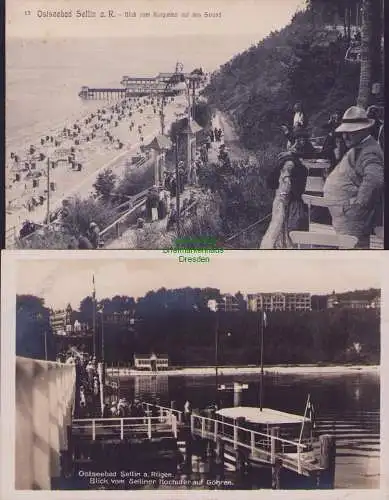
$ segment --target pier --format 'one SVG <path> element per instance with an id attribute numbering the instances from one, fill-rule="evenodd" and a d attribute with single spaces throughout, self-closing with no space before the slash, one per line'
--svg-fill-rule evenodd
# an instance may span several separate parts
<path id="1" fill-rule="evenodd" d="M 80 98 L 86 100 L 119 99 L 135 97 L 140 97 L 156 95 L 176 96 L 179 92 L 172 89 L 165 91 L 164 87 L 160 85 L 150 87 L 147 85 L 138 85 L 133 87 L 105 88 L 92 88 L 87 86 L 83 86 L 78 94 Z"/>
<path id="2" fill-rule="evenodd" d="M 261 412 L 259 408 L 238 406 L 219 410 L 197 410 L 188 414 L 174 408 L 142 401 L 140 415 L 102 418 L 104 403 L 104 376 L 101 362 L 97 367 L 100 389 L 87 418 L 80 418 L 80 375 L 76 365 L 17 358 L 16 371 L 16 489 L 53 489 L 86 487 L 79 482 L 79 473 L 87 463 L 92 470 L 107 469 L 122 461 L 132 470 L 137 470 L 141 460 L 144 467 L 161 460 L 174 474 L 182 457 L 185 471 L 192 472 L 192 457 L 201 457 L 212 470 L 234 470 L 240 480 L 249 474 L 261 479 L 264 487 L 276 489 L 285 488 L 291 477 L 305 488 L 334 488 L 336 446 L 334 436 L 320 435 L 315 451 L 311 438 L 304 437 L 301 427 L 300 438 L 296 437 L 295 429 L 308 418 L 266 408 Z M 248 418 L 236 417 L 244 412 Z"/>
<path id="3" fill-rule="evenodd" d="M 246 470 L 267 472 L 272 489 L 282 489 L 285 475 L 292 475 L 310 488 L 333 488 L 335 469 L 335 439 L 329 435 L 320 436 L 319 442 L 320 446 L 319 454 L 315 457 L 310 440 L 288 439 L 280 436 L 280 426 L 270 426 L 269 432 L 261 432 L 250 428 L 244 419 L 237 419 L 232 424 L 221 418 L 207 417 L 194 412 L 185 420 L 183 412 L 170 408 L 142 402 L 146 417 L 75 419 L 72 426 L 72 442 L 75 447 L 74 456 L 91 455 L 91 450 L 103 448 L 110 444 L 126 449 L 129 455 L 136 445 L 138 450 L 153 445 L 153 454 L 163 453 L 168 449 L 173 452 L 172 460 L 181 449 L 185 457 L 186 466 L 191 468 L 192 455 L 200 453 L 205 459 L 215 462 L 223 469 L 231 469 L 240 474 Z M 283 420 L 282 425 L 293 421 L 293 415 L 264 408 L 263 412 L 267 420 L 277 422 Z"/>

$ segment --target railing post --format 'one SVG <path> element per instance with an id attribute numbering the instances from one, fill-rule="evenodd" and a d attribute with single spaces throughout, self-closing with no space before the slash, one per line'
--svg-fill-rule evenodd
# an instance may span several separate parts
<path id="1" fill-rule="evenodd" d="M 160 415 L 160 422 L 163 422 L 163 409 L 161 406 L 159 411 Z"/>
<path id="2" fill-rule="evenodd" d="M 238 447 L 238 429 L 236 425 L 234 425 L 233 430 L 233 443 L 234 449 L 237 449 Z"/>
<path id="3" fill-rule="evenodd" d="M 277 438 L 279 437 L 279 427 L 275 427 L 271 428 L 271 463 L 274 464 L 276 463 L 276 455 L 279 449 L 279 446 L 280 442 Z"/>
<path id="4" fill-rule="evenodd" d="M 93 418 L 92 423 L 92 440 L 95 441 L 96 437 L 96 430 L 95 425 L 95 421 Z"/>
<path id="5" fill-rule="evenodd" d="M 191 432 L 193 435 L 195 425 L 194 424 L 194 416 L 192 413 L 190 416 L 190 424 Z"/>
<path id="6" fill-rule="evenodd" d="M 123 424 L 124 422 L 122 417 L 120 420 L 120 424 L 121 440 L 125 439 L 124 438 L 124 426 Z"/>
<path id="7" fill-rule="evenodd" d="M 298 445 L 297 446 L 297 451 L 298 467 L 298 473 L 301 474 L 301 448 L 300 444 Z"/>
<path id="8" fill-rule="evenodd" d="M 201 417 L 202 421 L 201 419 L 201 437 L 203 438 L 205 434 L 205 417 Z"/>
<path id="9" fill-rule="evenodd" d="M 151 421 L 151 417 L 149 416 L 147 420 L 148 428 L 148 438 L 151 439 L 152 433 Z"/>
<path id="10" fill-rule="evenodd" d="M 218 428 L 218 421 L 216 420 L 214 420 L 214 440 L 215 442 L 217 438 Z"/>
<path id="11" fill-rule="evenodd" d="M 255 435 L 253 431 L 251 431 L 250 434 L 250 440 L 251 450 L 251 454 L 254 455 L 255 449 Z"/>
<path id="12" fill-rule="evenodd" d="M 175 416 L 173 415 L 171 415 L 172 423 L 172 428 L 174 437 L 177 438 L 177 420 Z"/>

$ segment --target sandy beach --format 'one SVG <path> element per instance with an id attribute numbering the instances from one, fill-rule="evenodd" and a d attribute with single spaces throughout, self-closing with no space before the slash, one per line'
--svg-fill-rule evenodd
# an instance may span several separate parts
<path id="1" fill-rule="evenodd" d="M 77 195 L 84 199 L 94 192 L 93 184 L 99 171 L 110 167 L 118 177 L 123 175 L 129 159 L 140 152 L 140 145 L 149 143 L 156 134 L 160 133 L 159 103 L 145 104 L 151 97 L 144 98 L 108 101 L 100 101 L 99 112 L 89 112 L 72 123 L 67 123 L 47 133 L 48 141 L 43 138 L 43 145 L 39 137 L 33 144 L 35 150 L 33 154 L 29 154 L 30 144 L 24 144 L 17 150 L 11 151 L 20 158 L 17 163 L 10 156 L 12 152 L 7 150 L 6 173 L 6 226 L 8 231 L 14 227 L 17 233 L 25 220 L 42 223 L 46 215 L 47 159 L 67 158 L 70 152 L 70 148 L 74 148 L 75 162 L 82 165 L 82 170 L 72 169 L 70 162 L 60 162 L 55 168 L 50 168 L 50 182 L 55 182 L 55 191 L 50 192 L 50 208 L 52 212 L 60 207 L 63 199 Z M 185 112 L 185 96 L 177 96 L 173 102 L 169 100 L 165 107 L 165 121 L 167 128 L 179 113 Z M 28 211 L 28 205 L 32 198 L 39 199 L 40 195 L 45 198 L 43 204 L 35 206 L 33 210 Z M 64 134 L 64 128 L 77 133 L 76 139 Z M 23 168 L 27 164 L 36 164 L 35 169 Z M 38 160 L 40 152 L 46 157 L 42 162 Z M 40 185 L 33 187 L 34 176 Z M 21 179 L 16 182 L 16 173 L 20 173 Z M 119 150 L 119 141 L 123 146 Z M 109 141 L 109 135 L 114 139 Z M 77 139 L 79 144 L 74 144 Z"/>
<path id="2" fill-rule="evenodd" d="M 380 375 L 380 365 L 364 365 L 342 366 L 330 366 L 300 365 L 298 366 L 279 366 L 265 367 L 263 372 L 271 374 L 296 374 L 300 375 L 309 374 L 331 375 L 338 374 L 355 373 L 360 372 Z M 171 369 L 158 372 L 159 375 L 174 376 L 214 376 L 215 372 L 215 367 L 192 367 L 194 368 Z M 260 367 L 218 367 L 218 375 L 231 375 L 256 374 L 260 373 Z M 153 372 L 136 370 L 127 368 L 119 368 L 119 376 L 146 376 L 155 375 Z M 116 367 L 112 370 L 117 375 L 118 371 Z M 107 368 L 108 375 L 111 374 L 111 368 Z"/>

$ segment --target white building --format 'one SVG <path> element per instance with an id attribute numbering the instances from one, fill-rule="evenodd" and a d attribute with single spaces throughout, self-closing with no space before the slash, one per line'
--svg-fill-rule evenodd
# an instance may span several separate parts
<path id="1" fill-rule="evenodd" d="M 311 293 L 291 293 L 275 292 L 273 293 L 264 293 L 248 294 L 247 298 L 248 310 L 252 312 L 261 311 L 311 311 Z"/>

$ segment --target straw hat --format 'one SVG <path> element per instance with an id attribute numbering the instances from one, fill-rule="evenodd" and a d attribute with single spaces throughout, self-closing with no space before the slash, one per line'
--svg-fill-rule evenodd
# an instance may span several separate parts
<path id="1" fill-rule="evenodd" d="M 352 106 L 346 110 L 343 116 L 341 125 L 336 128 L 335 132 L 354 132 L 366 129 L 371 127 L 375 123 L 373 119 L 369 119 L 367 113 L 363 108 L 356 106 Z"/>

